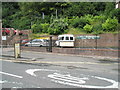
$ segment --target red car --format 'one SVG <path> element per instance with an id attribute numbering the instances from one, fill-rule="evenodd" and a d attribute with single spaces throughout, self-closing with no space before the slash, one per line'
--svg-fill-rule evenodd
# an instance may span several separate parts
<path id="1" fill-rule="evenodd" d="M 22 46 L 29 42 L 31 40 L 27 39 L 23 39 L 22 41 L 21 39 L 21 44 Z"/>
<path id="2" fill-rule="evenodd" d="M 9 35 L 10 34 L 10 30 L 7 28 L 2 28 L 2 33 L 6 35 Z"/>
<path id="3" fill-rule="evenodd" d="M 2 28 L 2 34 L 5 35 L 9 35 L 12 30 L 13 32 L 14 36 L 17 32 L 18 31 L 13 28 Z M 18 32 L 20 36 L 21 35 L 24 33 L 21 31 Z"/>

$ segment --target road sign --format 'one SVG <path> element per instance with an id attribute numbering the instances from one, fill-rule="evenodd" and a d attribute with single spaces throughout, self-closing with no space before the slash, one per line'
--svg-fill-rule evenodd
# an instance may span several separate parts
<path id="1" fill-rule="evenodd" d="M 2 40 L 7 40 L 6 36 L 2 36 Z"/>
<path id="2" fill-rule="evenodd" d="M 100 39 L 100 36 L 77 36 L 76 39 Z"/>

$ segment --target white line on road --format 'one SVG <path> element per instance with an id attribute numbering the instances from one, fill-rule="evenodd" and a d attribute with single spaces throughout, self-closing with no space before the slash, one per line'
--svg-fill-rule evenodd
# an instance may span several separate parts
<path id="1" fill-rule="evenodd" d="M 27 73 L 33 76 L 37 76 L 34 74 L 34 72 L 39 71 L 58 71 L 56 70 L 43 69 L 29 69 L 25 71 L 27 72 L 25 73 Z"/>
<path id="2" fill-rule="evenodd" d="M 0 81 L 0 84 L 6 83 L 8 81 L 4 80 L 6 81 Z"/>
<path id="3" fill-rule="evenodd" d="M 96 76 L 92 76 L 86 77 L 86 76 L 82 78 L 76 77 L 74 77 L 70 75 L 64 75 L 57 73 L 52 73 L 54 74 L 49 74 L 48 77 L 52 79 L 50 80 L 53 81 L 53 82 L 62 84 L 67 85 L 78 87 L 87 88 L 118 88 L 118 82 L 114 81 L 114 80 L 101 77 Z M 105 81 L 106 82 L 107 80 L 107 82 L 112 84 L 107 86 L 103 86 L 99 85 L 101 86 L 97 85 L 88 85 L 88 83 L 86 83 L 89 79 L 90 81 L 90 77 L 94 78 L 93 79 Z"/>
<path id="4" fill-rule="evenodd" d="M 20 76 L 8 73 L 2 72 L 0 70 L 0 74 L 2 74 L 10 76 L 19 78 L 23 78 L 24 77 Z"/>

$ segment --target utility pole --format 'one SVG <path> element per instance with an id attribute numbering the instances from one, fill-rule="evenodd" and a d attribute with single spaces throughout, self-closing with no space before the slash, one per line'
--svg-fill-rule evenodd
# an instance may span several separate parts
<path id="1" fill-rule="evenodd" d="M 45 20 L 44 21 L 45 17 L 44 12 L 43 11 L 42 14 L 42 23 L 46 23 L 44 22 Z"/>
<path id="2" fill-rule="evenodd" d="M 44 12 L 42 12 L 42 19 L 44 19 Z"/>
<path id="3" fill-rule="evenodd" d="M 58 17 L 58 13 L 56 8 L 56 20 Z"/>

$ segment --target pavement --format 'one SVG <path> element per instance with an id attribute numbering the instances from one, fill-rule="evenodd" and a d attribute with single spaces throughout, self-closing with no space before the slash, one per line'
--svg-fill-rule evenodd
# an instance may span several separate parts
<path id="1" fill-rule="evenodd" d="M 35 57 L 31 58 L 29 56 L 29 58 L 24 56 L 23 54 L 22 56 L 22 53 L 20 58 L 15 58 L 14 54 L 13 50 L 14 52 L 14 48 L 4 48 L 4 52 L 3 53 L 3 49 L 0 50 L 1 51 L 0 58 L 1 59 L 15 60 L 16 60 L 20 61 L 18 60 L 25 61 L 37 61 L 39 60 Z M 39 52 L 31 51 L 27 51 L 21 50 L 21 52 L 28 52 L 29 53 L 30 52 L 39 54 L 38 53 L 40 54 L 53 55 L 68 56 L 72 56 L 75 57 L 73 56 L 78 57 L 89 58 L 98 59 L 102 59 L 112 61 L 119 62 L 119 58 L 115 57 L 110 57 L 96 56 L 92 56 L 84 55 L 80 55 L 66 54 L 55 53 L 47 52 Z M 11 52 L 9 53 L 4 53 L 5 52 Z"/>
<path id="2" fill-rule="evenodd" d="M 106 57 L 96 56 L 92 56 L 80 55 L 64 54 L 54 53 L 44 52 L 26 51 L 21 51 L 21 57 L 19 58 L 15 58 L 14 55 L 13 48 L 5 48 L 3 53 L 0 55 L 0 59 L 3 60 L 12 62 L 25 63 L 32 63 L 37 64 L 35 63 L 50 64 L 59 65 L 70 66 L 70 68 L 73 67 L 81 67 L 79 66 L 83 64 L 92 65 L 110 65 L 114 64 L 118 65 L 119 63 L 119 59 L 117 58 Z M 31 53 L 31 52 L 32 52 L 32 56 Z M 27 54 L 28 53 L 30 54 Z"/>

